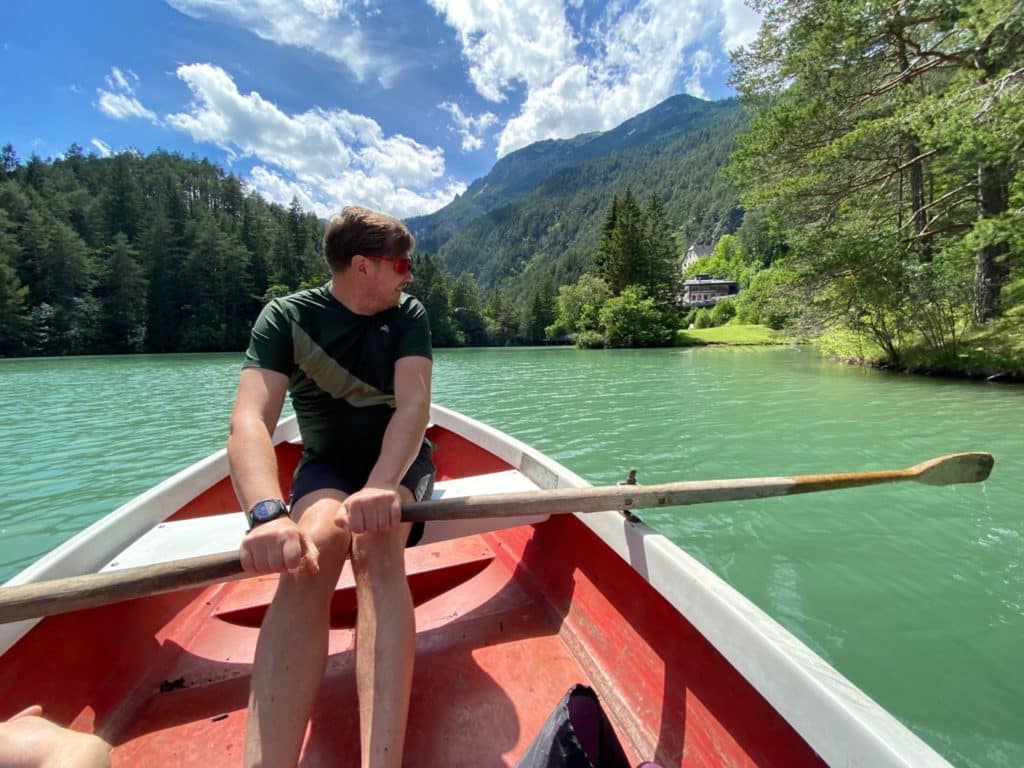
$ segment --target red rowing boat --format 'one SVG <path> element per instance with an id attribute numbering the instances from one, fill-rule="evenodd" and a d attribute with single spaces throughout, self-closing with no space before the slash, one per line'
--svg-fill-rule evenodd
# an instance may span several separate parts
<path id="1" fill-rule="evenodd" d="M 417 653 L 405 753 L 408 766 L 515 766 L 567 690 L 577 682 L 593 687 L 631 764 L 652 761 L 661 766 L 947 766 L 940 756 L 782 627 L 666 538 L 618 511 L 579 514 L 429 522 L 422 543 L 407 551 L 406 568 L 416 607 Z M 277 584 L 272 575 L 197 587 L 0 626 L 0 719 L 37 702 L 48 717 L 77 730 L 96 733 L 112 744 L 115 767 L 240 765 L 252 658 L 259 626 Z M 108 572 L 236 549 L 246 527 L 229 481 L 222 451 L 169 479 L 91 526 L 8 582 L 13 585 L 100 571 Z M 437 498 L 587 486 L 581 478 L 527 445 L 469 418 L 435 405 L 428 437 L 436 444 Z M 332 601 L 328 668 L 306 738 L 301 766 L 358 765 L 359 737 L 352 648 L 356 603 L 351 573 L 346 565 Z M 301 450 L 294 420 L 285 420 L 274 435 L 285 490 Z"/>

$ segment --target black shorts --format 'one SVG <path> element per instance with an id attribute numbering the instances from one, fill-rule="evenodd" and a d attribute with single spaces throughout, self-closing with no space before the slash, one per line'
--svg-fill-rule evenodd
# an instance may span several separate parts
<path id="1" fill-rule="evenodd" d="M 344 468 L 320 459 L 312 459 L 301 465 L 293 479 L 290 501 L 291 507 L 304 496 L 314 491 L 327 488 L 339 490 L 349 495 L 363 488 L 370 472 L 348 471 Z M 410 490 L 417 501 L 429 499 L 433 491 L 435 468 L 432 459 L 432 448 L 428 441 L 424 441 L 419 452 L 400 484 Z M 413 546 L 422 538 L 424 527 L 422 521 L 413 524 L 405 546 Z"/>

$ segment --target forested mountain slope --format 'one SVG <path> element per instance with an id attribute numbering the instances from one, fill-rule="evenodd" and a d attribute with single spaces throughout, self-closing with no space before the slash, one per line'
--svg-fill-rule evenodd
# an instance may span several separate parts
<path id="1" fill-rule="evenodd" d="M 742 109 L 736 101 L 707 102 L 680 94 L 606 132 L 581 135 L 572 139 L 538 142 L 502 158 L 487 176 L 474 182 L 465 193 L 437 213 L 409 220 L 423 250 L 436 252 L 452 275 L 469 270 L 485 288 L 511 277 L 510 286 L 515 294 L 515 279 L 531 261 L 542 266 L 557 284 L 573 280 L 591 265 L 604 216 L 613 196 L 630 188 L 639 200 L 654 194 L 662 199 L 677 244 L 681 249 L 693 241 L 707 242 L 739 225 L 738 199 L 718 172 L 727 164 L 735 136 L 745 123 Z"/>

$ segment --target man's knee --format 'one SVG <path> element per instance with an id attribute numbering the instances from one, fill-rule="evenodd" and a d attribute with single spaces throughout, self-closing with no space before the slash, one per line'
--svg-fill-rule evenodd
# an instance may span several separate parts
<path id="1" fill-rule="evenodd" d="M 375 580 L 399 576 L 404 579 L 404 550 L 411 526 L 409 523 L 403 523 L 384 531 L 355 534 L 352 541 L 351 554 L 353 570 L 357 579 L 367 578 Z"/>
<path id="2" fill-rule="evenodd" d="M 299 529 L 318 547 L 321 558 L 327 560 L 329 566 L 334 565 L 339 571 L 349 553 L 351 542 L 351 534 L 334 524 L 334 520 L 346 495 L 338 491 L 324 490 L 312 493 L 298 502 L 292 512 L 293 516 L 298 522 Z"/>

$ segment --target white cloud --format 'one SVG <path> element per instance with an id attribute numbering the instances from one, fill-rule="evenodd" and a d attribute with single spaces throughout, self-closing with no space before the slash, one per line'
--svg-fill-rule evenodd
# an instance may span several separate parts
<path id="1" fill-rule="evenodd" d="M 652 107 L 674 93 L 679 72 L 686 64 L 685 50 L 694 45 L 705 34 L 709 21 L 702 13 L 696 0 L 676 0 L 670 3 L 641 2 L 636 7 L 618 14 L 608 14 L 589 42 L 596 55 L 583 61 L 547 86 L 530 95 L 521 113 L 504 130 L 498 148 L 500 155 L 536 140 L 535 126 L 559 125 L 557 136 L 567 136 L 586 131 L 609 129 L 636 114 Z"/>
<path id="2" fill-rule="evenodd" d="M 180 12 L 198 18 L 212 17 L 245 29 L 261 38 L 277 44 L 305 48 L 329 57 L 348 68 L 361 83 L 373 76 L 385 87 L 390 85 L 405 65 L 383 45 L 377 46 L 362 33 L 357 19 L 348 7 L 361 4 L 341 0 L 246 0 L 165 0 L 168 4 Z"/>
<path id="3" fill-rule="evenodd" d="M 459 35 L 465 57 L 469 63 L 469 77 L 478 92 L 490 101 L 500 102 L 505 100 L 507 92 L 517 80 L 532 88 L 548 82 L 565 66 L 573 61 L 576 42 L 559 0 L 507 0 L 497 3 L 486 0 L 427 0 Z"/>
<path id="4" fill-rule="evenodd" d="M 731 0 L 725 9 L 709 0 L 641 0 L 632 4 L 610 3 L 600 21 L 576 34 L 566 19 L 565 8 L 559 0 L 510 0 L 496 8 L 486 0 L 428 0 L 459 36 L 473 85 L 483 97 L 501 102 L 515 86 L 526 88 L 520 110 L 502 129 L 496 148 L 500 156 L 540 139 L 569 137 L 585 132 L 608 129 L 672 96 L 683 73 L 687 91 L 700 97 L 706 96 L 700 78 L 710 72 L 711 61 L 703 50 L 690 57 L 688 51 L 721 27 L 723 39 L 746 34 L 748 18 L 736 6 L 742 0 Z"/>
<path id="5" fill-rule="evenodd" d="M 113 67 L 110 74 L 104 77 L 109 90 L 97 88 L 98 100 L 98 108 L 107 115 L 117 119 L 124 119 L 132 117 L 143 118 L 156 122 L 156 114 L 143 106 L 135 95 L 133 83 L 139 83 L 139 77 L 129 70 L 127 74 L 123 72 L 117 67 Z"/>
<path id="6" fill-rule="evenodd" d="M 265 166 L 257 165 L 251 171 L 247 183 L 251 188 L 265 198 L 286 205 L 296 198 L 306 211 L 314 210 L 323 218 L 328 218 L 325 214 L 320 212 L 320 204 L 312 195 L 308 186 L 299 183 L 293 179 L 287 179 Z"/>
<path id="7" fill-rule="evenodd" d="M 711 73 L 714 68 L 714 62 L 712 54 L 704 49 L 700 49 L 691 56 L 691 67 L 690 74 L 686 82 L 686 92 L 699 98 L 708 98 L 702 83 L 704 76 Z"/>
<path id="8" fill-rule="evenodd" d="M 90 142 L 91 144 L 97 151 L 101 157 L 110 157 L 113 153 L 112 148 L 99 138 L 93 138 Z"/>
<path id="9" fill-rule="evenodd" d="M 535 141 L 612 128 L 681 90 L 704 99 L 725 52 L 755 39 L 761 18 L 740 0 L 611 0 L 602 7 L 576 0 L 426 0 L 459 43 L 469 88 L 502 108 L 468 115 L 455 97 L 438 105 L 450 118 L 449 129 L 460 139 L 463 152 L 476 152 L 493 141 L 499 157 Z M 294 196 L 323 216 L 345 202 L 356 201 L 403 215 L 426 212 L 443 204 L 465 187 L 446 177 L 444 152 L 403 135 L 389 134 L 372 118 L 339 109 L 311 108 L 304 112 L 286 113 L 255 91 L 240 94 L 231 76 L 211 63 L 179 67 L 178 76 L 193 92 L 193 104 L 167 117 L 168 124 L 202 142 L 212 142 L 234 157 L 256 158 L 250 184 L 276 201 L 287 202 Z M 405 67 L 414 66 L 388 36 L 370 37 L 368 17 L 395 9 L 373 0 L 164 0 L 181 13 L 232 25 L 276 44 L 313 50 L 347 67 L 359 81 L 376 80 L 387 87 Z M 158 119 L 134 94 L 139 82 L 134 73 L 114 68 L 99 93 L 98 107 L 113 117 Z M 510 115 L 504 125 L 495 112 Z"/>
<path id="10" fill-rule="evenodd" d="M 300 114 L 287 114 L 256 92 L 241 94 L 227 72 L 207 63 L 182 66 L 176 72 L 192 91 L 193 101 L 187 112 L 166 115 L 166 124 L 188 133 L 196 142 L 212 142 L 233 157 L 252 157 L 260 161 L 247 182 L 259 193 L 284 205 L 296 196 L 306 209 L 326 218 L 347 203 L 359 203 L 404 217 L 435 211 L 465 189 L 465 185 L 446 179 L 443 151 L 399 134 L 386 136 L 380 125 L 371 118 L 342 110 L 311 109 Z"/>
<path id="11" fill-rule="evenodd" d="M 459 105 L 453 102 L 444 102 L 438 106 L 450 114 L 454 123 L 454 129 L 462 138 L 461 148 L 467 152 L 475 151 L 481 149 L 484 143 L 482 136 L 483 132 L 497 123 L 498 117 L 489 111 L 477 116 L 465 115 Z"/>
<path id="12" fill-rule="evenodd" d="M 720 38 L 725 52 L 730 52 L 740 47 L 750 44 L 757 36 L 762 20 L 759 14 L 748 6 L 743 0 L 721 0 L 721 8 L 724 19 L 724 23 Z"/>
<path id="13" fill-rule="evenodd" d="M 129 81 L 129 76 L 133 81 L 138 82 L 138 76 L 129 70 L 129 74 L 127 77 L 118 67 L 113 67 L 110 75 L 105 78 L 108 86 L 116 90 L 125 91 L 131 93 L 133 89 Z"/>

